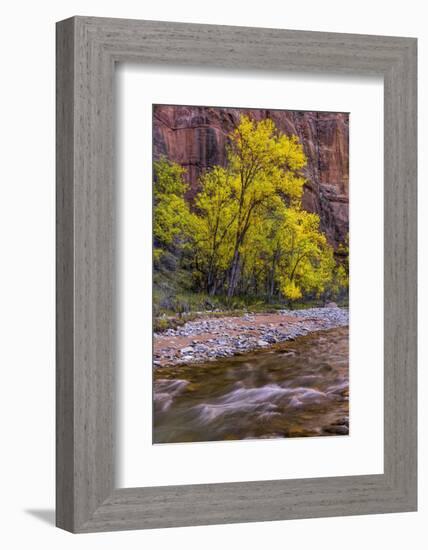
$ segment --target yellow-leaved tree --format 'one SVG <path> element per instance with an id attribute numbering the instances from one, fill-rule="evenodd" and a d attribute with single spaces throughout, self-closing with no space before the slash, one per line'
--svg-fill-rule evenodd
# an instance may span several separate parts
<path id="1" fill-rule="evenodd" d="M 325 236 L 319 229 L 319 217 L 315 214 L 306 212 L 299 205 L 287 206 L 283 203 L 270 211 L 251 233 L 244 251 L 245 257 L 251 260 L 246 262 L 246 267 L 250 272 L 257 273 L 260 280 L 265 282 L 265 293 L 271 300 L 276 290 L 291 302 L 299 299 L 308 294 L 319 296 L 323 294 L 332 278 L 335 265 L 333 248 L 329 245 Z"/>
<path id="2" fill-rule="evenodd" d="M 185 200 L 184 196 L 188 186 L 184 179 L 185 170 L 177 164 L 173 163 L 163 157 L 154 162 L 154 181 L 153 190 L 154 202 L 153 225 L 154 249 L 154 257 L 155 261 L 159 260 L 167 249 L 179 248 L 188 240 L 193 216 L 190 211 L 188 202 Z"/>
<path id="3" fill-rule="evenodd" d="M 194 203 L 197 214 L 194 224 L 195 255 L 194 259 L 196 268 L 203 278 L 206 291 L 211 294 L 215 294 L 223 276 L 229 267 L 232 259 L 233 243 L 232 239 L 236 230 L 237 214 L 236 202 L 234 192 L 235 183 L 232 181 L 235 177 L 231 172 L 221 167 L 217 166 L 202 176 L 201 181 L 202 191 L 197 195 Z"/>
<path id="4" fill-rule="evenodd" d="M 288 136 L 279 132 L 271 119 L 257 121 L 247 116 L 242 116 L 236 128 L 229 136 L 226 166 L 214 166 L 199 178 L 199 189 L 190 206 L 185 197 L 187 189 L 183 168 L 163 158 L 155 162 L 154 209 L 154 236 L 155 258 L 159 260 L 166 251 L 179 261 L 180 269 L 191 275 L 192 291 L 224 296 L 229 300 L 236 294 L 243 296 L 258 296 L 267 301 L 284 298 L 291 302 L 310 296 L 327 297 L 337 294 L 348 285 L 347 244 L 343 245 L 343 260 L 336 262 L 333 248 L 320 228 L 320 216 L 302 209 L 304 178 L 301 172 L 306 163 L 303 147 L 296 136 Z"/>
<path id="5" fill-rule="evenodd" d="M 300 200 L 303 190 L 304 180 L 299 171 L 306 163 L 306 158 L 297 137 L 280 134 L 271 119 L 265 119 L 258 122 L 246 116 L 242 116 L 236 129 L 231 133 L 227 157 L 227 168 L 216 167 L 201 178 L 201 190 L 195 203 L 201 218 L 200 232 L 198 240 L 199 257 L 205 257 L 203 264 L 208 264 L 208 286 L 212 292 L 213 286 L 212 281 L 219 267 L 223 268 L 227 266 L 227 294 L 229 298 L 233 296 L 241 276 L 242 266 L 242 252 L 245 247 L 247 235 L 257 219 L 263 218 L 263 213 L 286 201 L 291 204 Z"/>
<path id="6" fill-rule="evenodd" d="M 279 133 L 272 119 L 265 119 L 258 122 L 246 116 L 242 116 L 239 125 L 231 135 L 231 144 L 228 154 L 228 161 L 229 169 L 232 173 L 234 186 L 233 192 L 236 203 L 237 219 L 233 237 L 233 254 L 228 283 L 228 298 L 234 295 L 239 278 L 242 248 L 245 244 L 246 236 L 253 221 L 265 211 L 275 207 L 280 201 L 286 201 L 290 203 L 301 198 L 303 191 L 304 179 L 299 172 L 306 164 L 306 158 L 301 144 L 296 136 L 289 136 Z"/>
<path id="7" fill-rule="evenodd" d="M 319 229 L 319 217 L 315 214 L 309 213 L 302 209 L 295 208 L 288 210 L 279 232 L 282 238 L 282 246 L 286 253 L 281 255 L 277 269 L 278 282 L 283 295 L 292 301 L 302 298 L 306 294 L 313 294 L 319 297 L 325 292 L 326 286 L 331 279 L 335 265 L 334 253 L 333 248 L 329 245 L 325 236 Z"/>

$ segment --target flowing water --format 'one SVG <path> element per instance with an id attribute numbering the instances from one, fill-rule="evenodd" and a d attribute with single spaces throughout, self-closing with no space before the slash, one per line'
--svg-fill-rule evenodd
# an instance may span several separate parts
<path id="1" fill-rule="evenodd" d="M 312 333 L 266 350 L 195 365 L 183 365 L 157 369 L 154 374 L 154 443 L 186 442 L 262 438 L 343 435 L 348 434 L 349 415 L 348 336 L 348 326 Z"/>

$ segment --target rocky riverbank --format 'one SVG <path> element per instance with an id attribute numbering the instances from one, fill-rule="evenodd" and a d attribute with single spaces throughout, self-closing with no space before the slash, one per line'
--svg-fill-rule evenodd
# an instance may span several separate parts
<path id="1" fill-rule="evenodd" d="M 195 363 L 228 357 L 267 347 L 282 342 L 289 341 L 311 332 L 349 325 L 348 309 L 333 307 L 325 307 L 300 310 L 282 310 L 276 313 L 264 313 L 248 314 L 238 317 L 230 316 L 219 318 L 203 318 L 193 321 L 189 321 L 181 327 L 154 334 L 154 366 L 157 367 Z"/>

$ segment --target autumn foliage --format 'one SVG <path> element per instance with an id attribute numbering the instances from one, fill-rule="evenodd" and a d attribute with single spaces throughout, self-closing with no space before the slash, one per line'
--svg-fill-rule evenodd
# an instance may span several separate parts
<path id="1" fill-rule="evenodd" d="M 154 163 L 154 254 L 155 270 L 174 272 L 190 292 L 223 297 L 229 301 L 235 296 L 254 296 L 264 301 L 283 300 L 290 302 L 311 297 L 333 297 L 344 291 L 348 284 L 347 261 L 337 262 L 333 249 L 320 229 L 320 220 L 316 214 L 305 211 L 302 207 L 304 179 L 301 172 L 307 161 L 298 137 L 281 134 L 269 118 L 258 122 L 243 115 L 236 129 L 230 134 L 226 167 L 215 166 L 200 177 L 198 194 L 190 204 L 185 197 L 187 189 L 184 169 L 163 157 Z M 342 258 L 347 254 L 347 242 L 342 245 Z"/>

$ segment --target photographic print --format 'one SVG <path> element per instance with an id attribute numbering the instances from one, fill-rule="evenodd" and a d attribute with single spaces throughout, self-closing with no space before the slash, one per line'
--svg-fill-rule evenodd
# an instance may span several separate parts
<path id="1" fill-rule="evenodd" d="M 279 438 L 348 436 L 349 432 L 349 260 L 349 113 L 198 106 L 153 105 L 153 444 Z"/>

